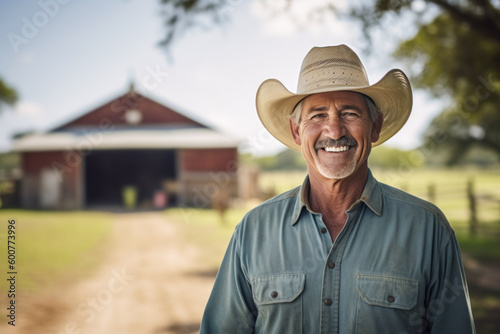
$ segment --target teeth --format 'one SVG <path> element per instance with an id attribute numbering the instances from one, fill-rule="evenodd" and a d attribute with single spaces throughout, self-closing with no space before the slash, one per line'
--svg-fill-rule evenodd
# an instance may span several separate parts
<path id="1" fill-rule="evenodd" d="M 338 147 L 324 147 L 325 151 L 330 152 L 343 152 L 348 150 L 350 148 L 347 146 L 342 146 Z"/>

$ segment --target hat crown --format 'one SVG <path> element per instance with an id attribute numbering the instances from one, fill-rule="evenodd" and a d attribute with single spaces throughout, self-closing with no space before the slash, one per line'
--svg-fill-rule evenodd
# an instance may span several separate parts
<path id="1" fill-rule="evenodd" d="M 345 45 L 321 47 L 315 47 L 311 49 L 304 59 L 300 71 L 297 89 L 297 94 L 303 94 L 314 93 L 323 91 L 338 90 L 343 87 L 348 88 L 369 86 L 368 78 L 364 67 L 359 58 L 352 49 Z"/>

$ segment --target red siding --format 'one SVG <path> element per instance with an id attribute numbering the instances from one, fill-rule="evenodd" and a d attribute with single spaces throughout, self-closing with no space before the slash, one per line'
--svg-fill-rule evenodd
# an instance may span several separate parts
<path id="1" fill-rule="evenodd" d="M 42 169 L 46 168 L 50 168 L 53 162 L 61 164 L 66 164 L 65 159 L 65 152 L 28 152 L 23 154 L 23 170 L 25 174 L 33 174 L 35 175 L 40 173 Z"/>
<path id="2" fill-rule="evenodd" d="M 60 127 L 59 129 L 65 129 L 73 127 L 90 126 L 99 126 L 103 121 L 107 124 L 120 125 L 131 125 L 126 122 L 124 115 L 130 109 L 137 109 L 141 111 L 142 115 L 142 120 L 138 125 L 149 125 L 176 124 L 202 126 L 201 124 L 162 105 L 139 94 L 132 95 L 127 94 L 90 112 Z"/>
<path id="3" fill-rule="evenodd" d="M 226 149 L 199 149 L 183 150 L 180 152 L 181 160 L 181 168 L 185 171 L 201 171 L 205 172 L 212 171 L 220 171 L 235 172 L 237 168 L 237 148 L 228 148 Z"/>
<path id="4" fill-rule="evenodd" d="M 23 154 L 23 170 L 26 175 L 39 175 L 44 168 L 54 168 L 59 171 L 61 176 L 65 181 L 66 184 L 72 189 L 76 189 L 82 175 L 84 158 L 78 151 L 54 151 L 50 152 L 28 152 Z"/>

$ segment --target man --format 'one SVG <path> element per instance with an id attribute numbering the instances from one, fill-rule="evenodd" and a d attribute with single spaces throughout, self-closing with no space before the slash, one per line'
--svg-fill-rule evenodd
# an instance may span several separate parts
<path id="1" fill-rule="evenodd" d="M 386 333 L 394 334 L 423 333 L 475 333 L 459 247 L 453 231 L 442 213 L 434 205 L 376 181 L 366 165 L 372 146 L 379 145 L 399 131 L 409 117 L 413 100 L 410 85 L 402 70 L 391 70 L 377 83 L 370 86 L 363 65 L 355 53 L 345 45 L 330 47 L 314 48 L 305 56 L 300 73 L 297 94 L 290 93 L 278 80 L 267 80 L 259 88 L 256 101 L 259 117 L 270 133 L 286 145 L 301 152 L 307 163 L 308 175 L 302 186 L 280 195 L 262 204 L 248 213 L 236 228 L 221 266 L 203 318 L 200 333 L 226 334 L 247 333 Z"/>

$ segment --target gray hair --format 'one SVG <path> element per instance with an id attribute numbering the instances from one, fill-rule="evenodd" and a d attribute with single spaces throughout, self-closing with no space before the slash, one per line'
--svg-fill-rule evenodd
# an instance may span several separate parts
<path id="1" fill-rule="evenodd" d="M 380 111 L 378 107 L 377 107 L 372 99 L 366 95 L 362 94 L 363 97 L 369 113 L 370 119 L 371 120 L 373 124 L 374 123 L 377 117 L 377 115 Z M 304 98 L 296 105 L 291 114 L 289 117 L 296 124 L 300 124 L 303 108 L 303 101 L 306 99 Z"/>

